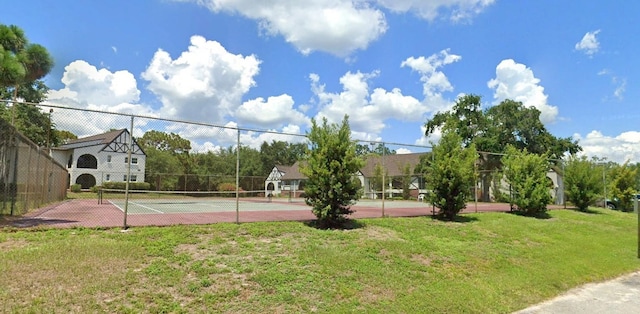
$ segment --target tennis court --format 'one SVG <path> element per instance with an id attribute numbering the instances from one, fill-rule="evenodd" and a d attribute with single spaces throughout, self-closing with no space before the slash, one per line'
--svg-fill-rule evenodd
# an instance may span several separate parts
<path id="1" fill-rule="evenodd" d="M 315 219 L 310 207 L 306 205 L 303 198 L 273 198 L 250 196 L 237 198 L 226 195 L 208 195 L 204 193 L 175 193 L 131 193 L 125 212 L 125 195 L 121 193 L 104 194 L 101 199 L 82 199 L 70 200 L 47 207 L 23 217 L 13 222 L 16 227 L 46 226 L 59 228 L 74 227 L 123 227 L 126 220 L 126 226 L 162 226 L 182 224 L 208 224 L 226 222 L 291 221 L 307 221 Z M 430 216 L 438 211 L 429 204 L 413 200 L 374 200 L 362 199 L 350 208 L 355 212 L 348 217 L 354 219 L 388 217 L 409 217 Z M 509 204 L 497 203 L 469 203 L 463 213 L 498 211 L 509 211 Z"/>
<path id="2" fill-rule="evenodd" d="M 309 210 L 309 208 L 304 202 L 272 201 L 262 198 L 244 198 L 237 201 L 237 208 L 235 199 L 138 199 L 130 199 L 127 205 L 124 199 L 114 200 L 110 200 L 107 202 L 124 212 L 126 206 L 127 214 L 160 214 L 183 213 L 231 212 L 240 211 L 269 211 L 292 210 Z"/>

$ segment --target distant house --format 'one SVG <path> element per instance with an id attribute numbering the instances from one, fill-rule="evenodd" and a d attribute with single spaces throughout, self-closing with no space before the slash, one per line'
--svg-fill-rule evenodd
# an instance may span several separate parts
<path id="1" fill-rule="evenodd" d="M 354 176 L 359 179 L 364 190 L 363 198 L 376 198 L 381 196 L 382 191 L 375 191 L 372 183 L 376 180 L 375 175 L 375 170 L 377 163 L 385 170 L 385 192 L 388 195 L 398 195 L 403 192 L 402 185 L 402 181 L 405 166 L 408 164 L 411 176 L 411 181 L 409 189 L 412 197 L 417 197 L 421 193 L 425 193 L 424 186 L 424 179 L 422 175 L 413 175 L 415 168 L 420 162 L 420 157 L 426 155 L 425 153 L 416 153 L 412 154 L 398 154 L 382 156 L 370 156 L 365 159 L 365 164 Z M 300 173 L 299 167 L 301 163 L 297 162 L 291 166 L 275 166 L 265 182 L 265 195 L 286 195 L 294 197 L 299 197 L 304 189 L 304 181 L 308 178 Z"/>
<path id="2" fill-rule="evenodd" d="M 128 151 L 130 134 L 125 128 L 93 136 L 72 140 L 61 146 L 52 149 L 51 156 L 58 162 L 66 166 L 69 173 L 69 184 L 78 184 L 85 189 L 108 182 L 127 182 Z M 133 140 L 131 159 L 130 182 L 143 182 L 145 178 L 145 169 L 146 155 L 139 145 Z"/>
<path id="3" fill-rule="evenodd" d="M 372 156 L 366 157 L 364 166 L 354 175 L 359 179 L 363 188 L 363 198 L 369 198 L 374 199 L 382 196 L 382 191 L 374 189 L 374 181 L 379 180 L 375 174 L 377 164 L 385 171 L 385 185 L 384 189 L 386 197 L 398 196 L 403 193 L 402 185 L 405 165 L 408 165 L 411 176 L 409 188 L 411 198 L 417 199 L 420 194 L 425 194 L 427 190 L 424 175 L 414 173 L 416 167 L 424 157 L 430 153 L 413 153 L 411 154 L 397 154 L 381 156 Z M 265 195 L 284 195 L 298 198 L 304 190 L 304 183 L 307 178 L 299 170 L 299 161 L 291 166 L 275 166 L 265 183 Z M 556 204 L 562 204 L 564 187 L 562 175 L 552 168 L 547 174 L 550 182 L 550 192 Z M 508 185 L 504 179 L 500 185 L 503 193 L 508 193 L 509 189 Z M 489 190 L 490 199 L 494 199 L 493 195 L 495 192 L 492 186 Z M 482 193 L 481 182 L 478 182 L 477 193 Z M 478 199 L 482 199 L 482 195 L 478 195 Z"/>
<path id="4" fill-rule="evenodd" d="M 290 171 L 291 166 L 276 165 L 272 170 L 265 181 L 265 195 L 268 196 L 269 194 L 274 195 L 280 195 L 283 189 L 283 185 L 282 178 L 284 174 Z"/>

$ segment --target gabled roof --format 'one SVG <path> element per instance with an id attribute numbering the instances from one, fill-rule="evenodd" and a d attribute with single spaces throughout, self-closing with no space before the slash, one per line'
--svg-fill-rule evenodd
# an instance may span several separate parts
<path id="1" fill-rule="evenodd" d="M 58 150 L 70 150 L 85 147 L 103 145 L 102 150 L 108 149 L 108 150 L 116 152 L 123 152 L 127 149 L 124 141 L 120 138 L 125 133 L 127 138 L 129 133 L 127 129 L 121 129 L 119 130 L 115 130 L 100 134 L 72 140 L 56 148 Z M 133 138 L 133 144 L 134 154 L 139 154 L 146 155 L 142 149 Z M 119 137 L 120 141 L 116 141 Z"/>
<path id="2" fill-rule="evenodd" d="M 98 144 L 108 144 L 117 138 L 117 137 L 127 130 L 125 129 L 121 129 L 119 130 L 115 130 L 108 132 L 100 134 L 82 138 L 71 140 L 64 144 L 59 147 L 63 148 L 66 146 L 83 147 L 78 145 L 78 144 L 91 142 L 90 146 Z"/>
<path id="3" fill-rule="evenodd" d="M 374 177 L 376 164 L 384 165 L 387 175 L 391 177 L 397 177 L 402 176 L 405 165 L 409 164 L 411 168 L 411 173 L 413 176 L 413 171 L 420 161 L 420 156 L 425 156 L 429 153 L 414 153 L 410 154 L 397 154 L 381 156 L 370 156 L 366 157 L 364 166 L 360 170 L 360 171 L 364 177 Z M 282 180 L 295 180 L 306 179 L 306 176 L 300 173 L 299 166 L 299 162 L 297 162 L 283 175 Z"/>
<path id="4" fill-rule="evenodd" d="M 300 168 L 299 170 L 300 163 L 301 162 L 297 161 L 288 169 L 290 171 L 286 171 L 281 180 L 295 180 L 306 179 L 307 177 L 300 173 Z"/>
<path id="5" fill-rule="evenodd" d="M 285 173 L 289 172 L 292 166 L 279 165 L 275 165 L 275 168 L 279 171 Z"/>

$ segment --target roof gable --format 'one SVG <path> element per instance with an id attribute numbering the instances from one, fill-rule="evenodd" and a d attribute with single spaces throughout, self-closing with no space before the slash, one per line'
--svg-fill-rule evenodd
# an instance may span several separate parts
<path id="1" fill-rule="evenodd" d="M 65 144 L 58 147 L 58 149 L 65 150 L 87 147 L 100 145 L 104 145 L 100 150 L 102 151 L 120 153 L 128 153 L 128 147 L 129 133 L 127 129 L 121 129 L 119 130 L 115 130 L 104 133 L 78 139 L 72 140 Z M 139 154 L 146 155 L 142 149 L 133 138 L 132 154 Z"/>

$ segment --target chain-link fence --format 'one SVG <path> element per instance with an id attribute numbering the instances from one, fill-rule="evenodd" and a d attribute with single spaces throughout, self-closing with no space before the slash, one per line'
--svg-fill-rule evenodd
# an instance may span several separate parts
<path id="1" fill-rule="evenodd" d="M 0 154 L 4 161 L 2 170 L 3 190 L 3 204 L 13 202 L 9 208 L 21 208 L 18 215 L 46 203 L 33 201 L 30 195 L 47 192 L 48 200 L 59 200 L 64 197 L 64 189 L 69 188 L 71 201 L 47 213 L 47 217 L 68 221 L 78 221 L 80 212 L 83 219 L 94 219 L 96 225 L 105 226 L 105 217 L 125 223 L 148 224 L 201 223 L 217 221 L 241 221 L 240 212 L 248 222 L 268 213 L 301 211 L 311 214 L 304 202 L 305 176 L 300 173 L 300 162 L 309 146 L 305 135 L 239 128 L 234 125 L 223 126 L 174 120 L 156 117 L 108 112 L 49 105 L 37 107 L 47 114 L 52 128 L 44 141 L 51 149 L 44 149 L 30 143 L 31 150 L 45 152 L 42 158 L 63 165 L 64 176 L 49 168 L 37 170 L 41 161 L 32 157 L 16 158 L 11 145 L 3 145 Z M 375 207 L 377 217 L 392 214 L 402 208 L 416 210 L 406 215 L 432 213 L 435 209 L 426 204 L 428 166 L 433 157 L 431 147 L 425 145 L 357 140 L 357 155 L 363 159 L 363 166 L 355 176 L 361 182 L 363 195 L 358 204 L 360 213 Z M 468 184 L 470 202 L 503 202 L 509 200 L 509 188 L 502 177 L 499 168 L 500 154 L 481 153 L 476 168 L 477 178 Z M 7 183 L 16 181 L 17 173 L 41 184 L 24 186 L 21 201 L 17 198 L 19 187 Z M 555 174 L 553 194 L 561 201 L 562 189 L 561 176 Z M 14 173 L 6 165 L 12 163 L 25 170 Z M 20 156 L 37 156 L 27 151 L 20 152 Z M 299 214 L 296 219 L 312 217 Z M 3 142 L 10 142 L 9 137 L 3 136 Z"/>
<path id="2" fill-rule="evenodd" d="M 45 205 L 64 200 L 68 186 L 68 173 L 64 167 L 50 157 L 48 149 L 39 147 L 20 133 L 8 122 L 0 118 L 0 214 L 7 215 L 23 215 L 32 209 L 41 207 Z"/>

